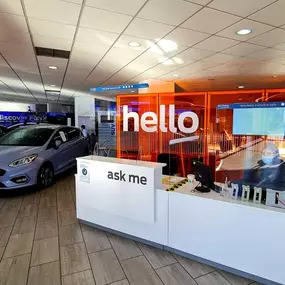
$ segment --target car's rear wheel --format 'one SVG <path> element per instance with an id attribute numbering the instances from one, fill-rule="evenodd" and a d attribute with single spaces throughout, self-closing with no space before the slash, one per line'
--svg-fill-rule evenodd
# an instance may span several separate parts
<path id="1" fill-rule="evenodd" d="M 46 188 L 52 185 L 54 181 L 54 173 L 52 165 L 48 163 L 46 163 L 42 165 L 39 171 L 38 178 L 38 186 L 41 188 Z"/>

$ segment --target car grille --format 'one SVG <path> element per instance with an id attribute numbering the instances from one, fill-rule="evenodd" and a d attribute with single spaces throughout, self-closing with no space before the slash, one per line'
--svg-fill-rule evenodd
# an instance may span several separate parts
<path id="1" fill-rule="evenodd" d="M 0 188 L 6 188 L 6 186 L 2 183 L 0 181 Z"/>
<path id="2" fill-rule="evenodd" d="M 1 169 L 0 170 L 0 176 L 5 176 L 3 175 L 7 172 L 5 170 Z"/>

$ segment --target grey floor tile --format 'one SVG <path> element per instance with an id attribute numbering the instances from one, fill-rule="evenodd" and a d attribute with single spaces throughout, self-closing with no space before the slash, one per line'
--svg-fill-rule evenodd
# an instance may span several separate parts
<path id="1" fill-rule="evenodd" d="M 118 256 L 119 260 L 123 260 L 142 255 L 142 253 L 138 246 L 137 245 L 133 240 L 128 239 L 115 235 L 111 236 L 110 235 L 109 239 L 115 251 L 117 256 Z"/>
<path id="2" fill-rule="evenodd" d="M 57 218 L 57 214 L 56 207 L 49 207 L 47 208 L 41 208 L 39 209 L 38 218 L 38 222 L 40 222 L 52 220 L 56 220 Z"/>
<path id="3" fill-rule="evenodd" d="M 233 285 L 248 285 L 252 283 L 253 281 L 250 280 L 233 274 L 223 271 L 219 271 L 223 276 L 224 277 Z"/>
<path id="4" fill-rule="evenodd" d="M 55 207 L 56 205 L 56 197 L 54 196 L 46 198 L 41 198 L 40 201 L 40 208 L 44 208 Z"/>
<path id="5" fill-rule="evenodd" d="M 49 220 L 51 221 L 39 222 L 37 223 L 35 235 L 35 240 L 45 239 L 46 238 L 50 238 L 58 236 L 58 231 L 57 220 Z"/>
<path id="6" fill-rule="evenodd" d="M 5 228 L 0 228 L 0 247 L 6 246 L 10 236 L 12 229 L 12 227 L 7 227 Z"/>
<path id="7" fill-rule="evenodd" d="M 33 249 L 32 253 L 31 262 L 31 266 L 39 265 L 42 264 L 52 262 L 59 260 L 59 254 L 58 237 L 53 237 L 55 238 L 51 238 L 34 241 Z"/>
<path id="8" fill-rule="evenodd" d="M 83 233 L 84 238 L 88 253 L 93 253 L 101 250 L 110 249 L 111 247 L 111 245 L 105 233 L 105 232 L 102 231 L 94 228 L 92 229 L 91 227 L 91 230 L 85 231 Z"/>
<path id="9" fill-rule="evenodd" d="M 0 198 L 0 212 L 1 210 L 4 205 L 6 201 L 6 199 Z"/>
<path id="10" fill-rule="evenodd" d="M 231 285 L 219 272 L 215 271 L 216 272 L 213 272 L 195 279 L 198 284 L 201 285 Z"/>
<path id="11" fill-rule="evenodd" d="M 15 222 L 16 218 L 18 214 L 18 212 L 16 211 L 7 211 L 0 213 L 0 228 L 5 227 L 13 226 Z"/>
<path id="12" fill-rule="evenodd" d="M 62 285 L 95 285 L 95 284 L 92 272 L 91 270 L 87 270 L 87 271 L 80 272 L 65 276 L 62 279 Z"/>
<path id="13" fill-rule="evenodd" d="M 108 250 L 101 251 L 99 252 L 93 253 L 89 255 L 92 268 L 96 284 L 97 285 L 103 285 L 125 279 L 125 275 L 117 258 L 113 250 L 112 249 L 108 249 Z"/>
<path id="14" fill-rule="evenodd" d="M 72 224 L 70 225 L 64 226 L 59 228 L 59 234 L 60 246 L 61 246 L 78 243 L 83 242 L 83 238 L 80 226 L 79 224 Z"/>
<path id="15" fill-rule="evenodd" d="M 75 205 L 72 197 L 71 194 L 69 195 L 62 195 L 58 196 L 58 211 L 74 210 L 75 209 Z"/>
<path id="16" fill-rule="evenodd" d="M 127 279 L 124 279 L 124 280 L 113 283 L 109 284 L 112 285 L 129 285 L 129 283 Z"/>
<path id="17" fill-rule="evenodd" d="M 74 224 L 79 222 L 76 216 L 76 210 L 68 210 L 66 211 L 62 211 L 58 213 L 58 216 L 59 226 L 63 226 L 71 224 Z"/>
<path id="18" fill-rule="evenodd" d="M 0 247 L 0 261 L 2 257 L 5 249 L 5 247 Z"/>
<path id="19" fill-rule="evenodd" d="M 177 262 L 175 258 L 168 252 L 164 250 L 148 246 L 143 244 L 139 244 L 139 246 L 143 253 L 154 269 L 158 269 L 158 268 L 166 266 Z"/>
<path id="20" fill-rule="evenodd" d="M 27 285 L 39 285 L 43 284 L 44 285 L 61 285 L 60 266 L 58 261 L 54 262 L 32 267 L 30 269 Z"/>
<path id="21" fill-rule="evenodd" d="M 17 218 L 13 229 L 12 234 L 17 234 L 31 232 L 35 231 L 36 223 L 36 216 L 28 216 L 30 217 Z"/>
<path id="22" fill-rule="evenodd" d="M 10 236 L 4 255 L 4 259 L 5 258 L 31 253 L 32 249 L 33 240 L 34 232 L 19 234 L 18 234 Z"/>
<path id="23" fill-rule="evenodd" d="M 94 227 L 86 225 L 86 224 L 80 222 L 80 225 L 83 233 L 85 231 L 94 229 Z"/>
<path id="24" fill-rule="evenodd" d="M 90 269 L 90 266 L 87 254 L 84 243 L 79 243 L 77 244 L 69 245 L 61 247 L 60 248 L 60 255 L 61 265 L 62 275 L 67 275 L 83 271 Z"/>
<path id="25" fill-rule="evenodd" d="M 161 281 L 144 256 L 140 256 L 134 258 L 122 261 L 121 263 L 129 281 L 131 285 L 142 285 L 146 284 L 151 285 L 162 285 Z"/>
<path id="26" fill-rule="evenodd" d="M 179 263 L 176 263 L 156 270 L 157 273 L 165 285 L 185 285 L 196 285 L 196 283 Z"/>
<path id="27" fill-rule="evenodd" d="M 21 206 L 18 217 L 24 217 L 33 216 L 37 216 L 38 212 L 38 205 L 36 204 L 32 204 L 24 206 L 22 204 L 22 208 Z"/>
<path id="28" fill-rule="evenodd" d="M 19 211 L 20 208 L 22 204 L 23 200 L 23 198 L 19 198 L 21 197 L 17 198 L 14 198 L 7 200 L 3 207 L 2 206 L 1 212 L 6 212 L 6 211 L 10 212 L 12 211 L 16 212 Z"/>
<path id="29" fill-rule="evenodd" d="M 178 261 L 193 278 L 196 278 L 201 276 L 212 272 L 215 271 L 215 268 L 205 265 L 190 259 L 185 258 L 177 255 L 175 256 Z"/>
<path id="30" fill-rule="evenodd" d="M 5 259 L 2 260 L 0 264 L 0 285 L 21 285 L 26 284 L 27 279 L 28 275 L 30 256 L 29 253 L 28 255 L 23 255 L 16 257 Z"/>

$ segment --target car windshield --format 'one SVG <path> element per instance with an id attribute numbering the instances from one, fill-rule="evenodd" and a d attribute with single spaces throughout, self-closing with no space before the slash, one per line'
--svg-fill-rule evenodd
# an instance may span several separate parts
<path id="1" fill-rule="evenodd" d="M 13 131 L 0 138 L 0 147 L 1 145 L 8 146 L 43 146 L 48 140 L 53 133 L 55 129 L 47 128 L 21 128 Z"/>

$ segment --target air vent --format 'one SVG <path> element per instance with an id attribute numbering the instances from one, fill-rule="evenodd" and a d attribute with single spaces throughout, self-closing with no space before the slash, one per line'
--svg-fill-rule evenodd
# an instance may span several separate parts
<path id="1" fill-rule="evenodd" d="M 57 58 L 69 59 L 70 55 L 70 51 L 61 50 L 45 48 L 41 47 L 35 47 L 36 52 L 37 56 L 41 56 Z"/>

